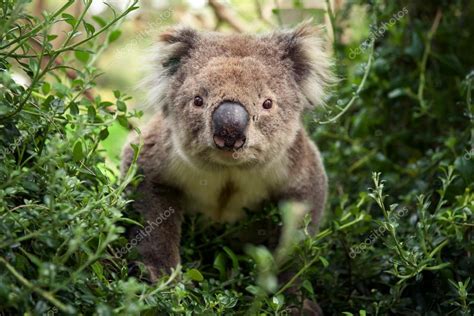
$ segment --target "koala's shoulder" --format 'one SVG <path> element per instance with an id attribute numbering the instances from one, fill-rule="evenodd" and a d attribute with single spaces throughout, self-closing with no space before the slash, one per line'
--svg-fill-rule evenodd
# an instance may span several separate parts
<path id="1" fill-rule="evenodd" d="M 322 178 L 325 182 L 326 176 L 321 155 L 318 147 L 310 139 L 304 129 L 301 129 L 298 133 L 292 145 L 288 150 L 287 153 L 289 160 L 289 173 L 302 182 L 312 182 L 316 179 Z"/>
<path id="2" fill-rule="evenodd" d="M 137 161 L 139 172 L 148 176 L 152 176 L 160 174 L 165 167 L 167 158 L 171 149 L 170 135 L 170 131 L 161 113 L 157 113 L 153 117 L 145 126 L 144 128 L 140 129 L 140 133 L 135 132 L 131 133 L 127 142 L 122 151 L 122 164 L 121 168 L 122 174 L 127 171 L 133 160 L 134 155 L 134 151 L 131 144 L 139 145 L 140 149 L 139 155 Z"/>

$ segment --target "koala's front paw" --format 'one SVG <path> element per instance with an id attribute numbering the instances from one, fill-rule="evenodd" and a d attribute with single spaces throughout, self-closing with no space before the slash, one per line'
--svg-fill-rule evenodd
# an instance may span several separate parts
<path id="1" fill-rule="evenodd" d="M 128 274 L 130 277 L 134 277 L 139 280 L 144 282 L 151 283 L 155 283 L 158 278 L 158 272 L 155 267 L 146 265 L 142 262 L 137 261 L 133 261 L 129 263 L 128 264 Z"/>
<path id="2" fill-rule="evenodd" d="M 177 268 L 178 264 L 166 268 L 161 265 L 152 264 L 148 264 L 136 261 L 128 263 L 128 275 L 136 278 L 139 280 L 150 283 L 154 283 L 160 278 L 167 274 L 171 274 L 172 270 Z"/>
<path id="3" fill-rule="evenodd" d="M 302 315 L 313 316 L 323 316 L 324 314 L 321 308 L 317 303 L 307 299 L 305 299 L 303 303 L 302 314 Z"/>
<path id="4" fill-rule="evenodd" d="M 289 311 L 288 309 L 289 315 L 296 316 L 324 316 L 324 314 L 322 310 L 318 304 L 308 299 L 304 299 L 302 306 L 299 307 L 297 306 L 290 307 Z"/>
<path id="5" fill-rule="evenodd" d="M 172 273 L 172 270 L 176 269 L 180 263 L 179 250 L 178 249 L 172 254 L 166 254 L 168 255 L 163 254 L 159 255 L 159 259 L 157 258 L 158 256 L 154 255 L 151 257 L 144 257 L 144 264 L 147 269 L 149 274 L 149 278 L 152 283 L 156 282 L 160 278 L 165 275 L 168 275 Z"/>

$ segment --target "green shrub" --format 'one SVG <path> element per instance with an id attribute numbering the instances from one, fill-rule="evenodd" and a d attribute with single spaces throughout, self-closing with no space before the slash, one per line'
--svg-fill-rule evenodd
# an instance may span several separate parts
<path id="1" fill-rule="evenodd" d="M 107 250 L 123 231 L 118 225 L 123 220 L 121 212 L 127 202 L 122 196 L 122 192 L 129 179 L 117 180 L 114 170 L 106 166 L 99 143 L 108 136 L 108 127 L 117 120 L 126 122 L 129 116 L 122 102 L 128 99 L 117 91 L 115 104 L 103 102 L 99 96 L 93 98 L 85 92 L 94 86 L 94 80 L 100 74 L 92 65 L 104 42 L 111 43 L 120 33 L 116 25 L 124 16 L 136 8 L 135 3 L 122 13 L 113 12 L 108 22 L 100 17 L 87 22 L 82 14 L 78 19 L 64 12 L 75 3 L 70 0 L 55 12 L 47 13 L 40 19 L 27 15 L 24 8 L 28 1 L 6 1 L 1 5 L 0 78 L 0 160 L 0 311 L 13 314 L 18 311 L 40 314 L 57 311 L 67 313 L 96 311 L 106 313 L 116 307 L 129 314 L 136 311 L 141 303 L 135 301 L 134 294 L 140 286 L 128 279 L 126 266 L 111 261 Z M 58 47 L 54 37 L 49 31 L 52 26 L 61 23 L 69 24 L 69 31 L 63 43 Z M 30 83 L 26 86 L 18 84 L 12 76 L 13 72 L 24 74 Z M 86 1 L 83 14 L 92 1 Z"/>
<path id="2" fill-rule="evenodd" d="M 127 262 L 136 254 L 121 255 L 119 249 L 128 246 L 123 227 L 135 223 L 126 209 L 129 200 L 123 193 L 125 187 L 134 180 L 133 169 L 122 179 L 118 178 L 116 162 L 107 163 L 102 143 L 108 136 L 108 128 L 117 123 L 127 127 L 129 118 L 141 115 L 127 110 L 128 95 L 114 91 L 115 102 L 104 101 L 90 93 L 100 72 L 93 65 L 105 47 L 120 36 L 119 25 L 124 16 L 136 8 L 135 2 L 122 13 L 109 11 L 107 18 L 85 14 L 92 1 L 85 1 L 82 15 L 74 17 L 64 12 L 75 3 L 70 0 L 53 13 L 47 13 L 40 19 L 26 14 L 27 1 L 3 1 L 0 11 L 0 314 L 152 314 L 283 314 L 304 297 L 317 301 L 327 314 L 414 315 L 472 315 L 474 311 L 473 285 L 474 254 L 474 137 L 472 89 L 474 84 L 473 22 L 474 8 L 472 2 L 459 0 L 424 3 L 400 1 L 349 1 L 332 19 L 337 70 L 342 80 L 328 104 L 335 106 L 305 116 L 309 131 L 322 150 L 329 176 L 331 189 L 325 221 L 316 237 L 308 237 L 304 229 L 296 232 L 291 227 L 292 206 L 279 210 L 271 204 L 242 223 L 202 229 L 193 216 L 186 219 L 183 240 L 183 267 L 154 286 L 128 276 Z M 274 256 L 263 246 L 232 247 L 228 236 L 260 220 L 262 216 L 272 218 L 275 223 L 285 222 L 287 236 L 294 235 L 299 241 L 293 250 L 286 238 Z M 346 40 L 345 32 L 354 26 L 353 7 L 365 9 L 374 28 L 390 21 L 394 14 L 404 12 L 376 41 L 372 50 L 369 31 L 363 31 L 360 42 Z M 69 24 L 67 38 L 59 47 L 50 29 L 57 23 Z M 297 269 L 299 279 L 277 284 L 276 275 L 290 266 Z M 23 73 L 30 82 L 24 86 L 15 82 L 13 73 Z M 294 283 L 301 287 L 301 293 L 289 294 L 284 290 Z M 302 1 L 294 1 L 297 8 L 305 10 Z M 367 46 L 354 53 L 367 38 Z"/>

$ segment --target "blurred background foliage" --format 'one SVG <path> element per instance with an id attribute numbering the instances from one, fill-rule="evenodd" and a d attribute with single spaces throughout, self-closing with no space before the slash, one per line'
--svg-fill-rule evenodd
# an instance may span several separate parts
<path id="1" fill-rule="evenodd" d="M 474 2 L 467 0 L 402 1 L 323 0 L 167 1 L 46 1 L 0 1 L 0 297 L 0 314 L 140 314 L 285 314 L 306 299 L 318 302 L 327 315 L 470 315 L 474 314 L 473 279 L 474 175 L 474 123 L 472 93 L 474 77 Z M 119 153 L 130 129 L 141 125 L 153 111 L 141 109 L 145 93 L 138 85 L 148 68 L 147 51 L 157 35 L 169 25 L 186 24 L 201 30 L 229 32 L 263 32 L 294 25 L 309 18 L 322 27 L 321 33 L 334 57 L 336 72 L 341 79 L 327 100 L 328 106 L 304 115 L 306 126 L 323 153 L 330 181 L 330 194 L 325 220 L 317 237 L 309 237 L 302 231 L 293 234 L 299 241 L 289 260 L 273 254 L 263 246 L 233 247 L 228 237 L 262 219 L 256 215 L 237 225 L 204 229 L 197 226 L 194 218 L 187 219 L 183 240 L 183 269 L 155 286 L 128 276 L 127 263 L 136 254 L 130 253 L 123 259 L 115 250 L 128 244 L 122 227 L 133 222 L 125 209 L 129 201 L 122 191 L 133 179 L 133 170 L 123 179 L 118 178 Z M 290 266 L 299 270 L 298 293 L 287 293 L 285 284 L 276 285 L 276 275 Z M 287 222 L 292 211 L 268 205 L 261 216 L 269 217 L 276 223 Z"/>

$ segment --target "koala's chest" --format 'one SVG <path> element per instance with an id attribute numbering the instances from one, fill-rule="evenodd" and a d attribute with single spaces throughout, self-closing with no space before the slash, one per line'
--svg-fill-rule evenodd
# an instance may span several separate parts
<path id="1" fill-rule="evenodd" d="M 258 207 L 260 203 L 269 198 L 271 187 L 264 179 L 259 179 L 249 174 L 230 174 L 223 173 L 219 174 L 202 174 L 203 178 L 198 178 L 199 183 L 192 181 L 187 184 L 186 197 L 185 205 L 187 210 L 194 212 L 200 212 L 218 222 L 234 222 L 244 217 L 245 213 L 244 208 L 254 209 Z"/>
<path id="2" fill-rule="evenodd" d="M 245 217 L 244 207 L 253 210 L 257 210 L 262 202 L 270 198 L 272 193 L 276 188 L 280 187 L 285 176 L 281 173 L 275 171 L 271 172 L 232 170 L 220 172 L 209 172 L 197 170 L 189 170 L 184 174 L 182 173 L 177 184 L 185 194 L 184 207 L 187 212 L 198 212 L 203 214 L 216 222 L 234 222 Z"/>

